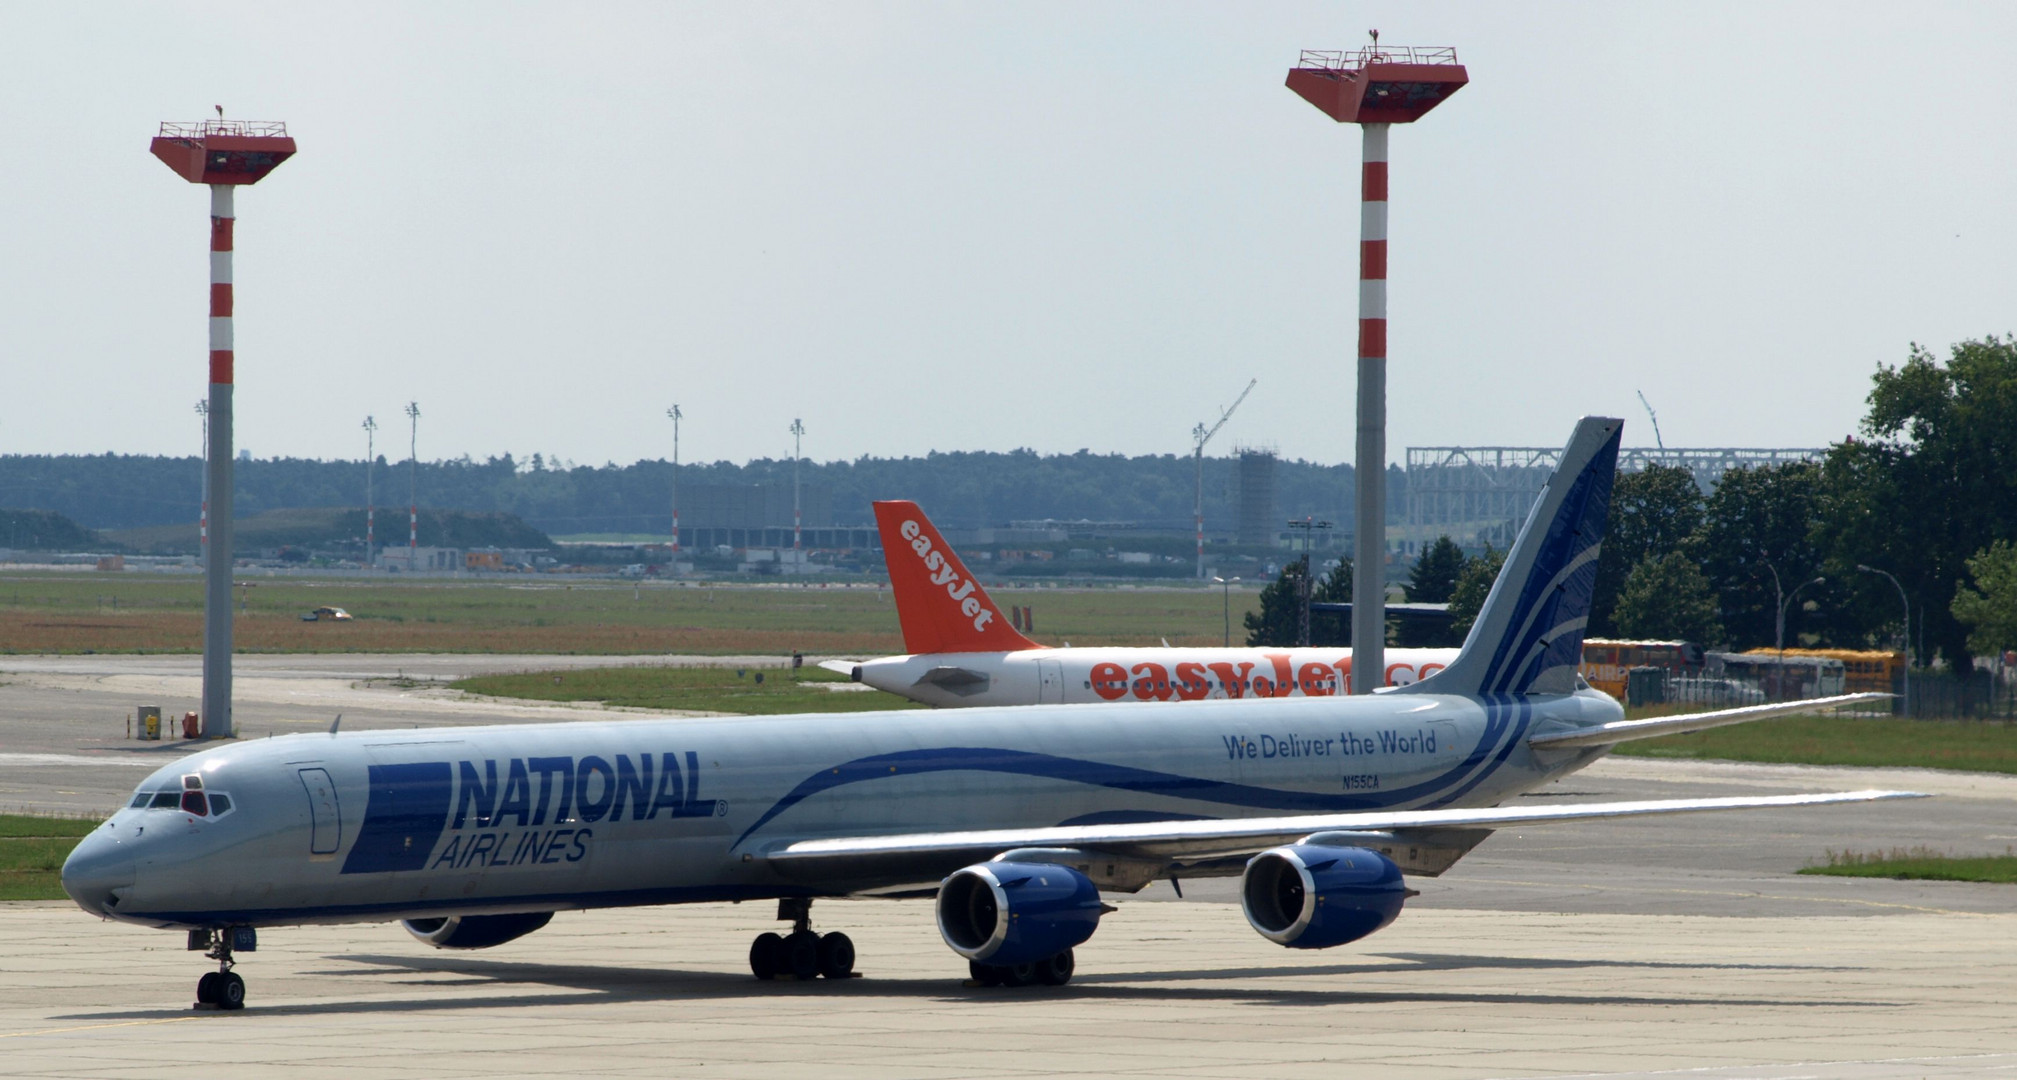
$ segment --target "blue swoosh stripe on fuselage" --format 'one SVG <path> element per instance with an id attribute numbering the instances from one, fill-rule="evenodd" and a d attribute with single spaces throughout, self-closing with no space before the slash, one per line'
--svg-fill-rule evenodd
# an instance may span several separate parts
<path id="1" fill-rule="evenodd" d="M 1465 791 L 1482 781 L 1486 773 L 1470 774 L 1493 757 L 1502 762 L 1511 746 L 1498 746 L 1510 726 L 1508 714 L 1488 712 L 1488 726 L 1477 747 L 1458 765 L 1429 781 L 1375 795 L 1341 795 L 1260 787 L 1038 753 L 985 747 L 957 747 L 903 751 L 861 758 L 810 775 L 768 809 L 730 847 L 738 846 L 769 822 L 811 796 L 841 786 L 899 775 L 962 770 L 1032 776 L 1162 796 L 1211 802 L 1253 809 L 1311 812 L 1340 812 L 1383 809 L 1425 798 L 1469 775 Z"/>
<path id="2" fill-rule="evenodd" d="M 1467 782 L 1445 795 L 1429 803 L 1427 808 L 1440 808 L 1450 805 L 1468 793 L 1504 764 L 1529 727 L 1532 717 L 1532 704 L 1525 696 L 1493 695 L 1496 701 L 1488 699 L 1486 705 L 1488 713 L 1498 713 L 1502 718 L 1517 714 L 1518 720 L 1511 739 L 1506 740 L 1493 759 L 1492 767 L 1479 772 Z"/>

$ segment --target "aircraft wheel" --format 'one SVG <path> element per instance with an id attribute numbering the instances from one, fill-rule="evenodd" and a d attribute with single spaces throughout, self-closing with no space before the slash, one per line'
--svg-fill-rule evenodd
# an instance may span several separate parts
<path id="1" fill-rule="evenodd" d="M 217 1005 L 220 999 L 220 987 L 223 977 L 222 973 L 213 971 L 205 974 L 199 979 L 196 991 L 196 1003 L 200 1005 Z"/>
<path id="2" fill-rule="evenodd" d="M 749 958 L 750 966 L 755 977 L 761 980 L 773 980 L 783 969 L 784 938 L 773 932 L 764 932 L 755 938 L 750 949 Z"/>
<path id="3" fill-rule="evenodd" d="M 835 932 L 819 936 L 817 953 L 819 974 L 829 979 L 846 979 L 852 976 L 856 959 L 855 948 L 850 938 L 843 933 Z"/>
<path id="4" fill-rule="evenodd" d="M 1072 949 L 1067 949 L 1036 964 L 1036 979 L 1043 984 L 1050 986 L 1063 986 L 1069 981 L 1075 969 L 1075 959 Z"/>
<path id="5" fill-rule="evenodd" d="M 976 960 L 970 960 L 969 967 L 971 978 L 980 985 L 986 987 L 993 987 L 1002 985 L 1002 976 L 1001 969 L 994 965 L 986 964 Z"/>
<path id="6" fill-rule="evenodd" d="M 220 1009 L 228 1011 L 238 1010 L 244 1008 L 245 986 L 241 977 L 234 972 L 223 972 L 218 987 L 218 998 L 216 1003 Z"/>
<path id="7" fill-rule="evenodd" d="M 1011 987 L 1028 987 L 1038 980 L 1038 965 L 1034 963 L 1004 965 L 999 967 L 1003 985 Z"/>
<path id="8" fill-rule="evenodd" d="M 783 939 L 783 970 L 801 981 L 816 978 L 820 971 L 820 953 L 819 936 L 811 931 L 796 931 Z"/>

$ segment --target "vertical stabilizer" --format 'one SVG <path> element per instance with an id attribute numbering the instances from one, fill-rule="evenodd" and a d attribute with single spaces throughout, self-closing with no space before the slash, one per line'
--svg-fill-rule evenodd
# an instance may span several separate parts
<path id="1" fill-rule="evenodd" d="M 1416 692 L 1479 695 L 1573 692 L 1616 471 L 1622 420 L 1589 416 L 1579 422 L 1557 469 L 1535 503 L 1458 656 L 1447 668 L 1405 690 Z"/>
<path id="2" fill-rule="evenodd" d="M 961 652 L 1003 652 L 1043 647 L 1017 632 L 914 501 L 878 501 L 873 504 L 906 650 L 913 654 Z"/>

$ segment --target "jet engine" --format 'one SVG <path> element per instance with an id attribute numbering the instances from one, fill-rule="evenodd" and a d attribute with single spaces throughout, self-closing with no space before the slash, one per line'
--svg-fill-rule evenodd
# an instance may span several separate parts
<path id="1" fill-rule="evenodd" d="M 438 948 L 473 949 L 493 947 L 526 935 L 547 925 L 553 917 L 552 911 L 497 915 L 480 915 L 404 920 L 402 924 L 417 939 Z"/>
<path id="2" fill-rule="evenodd" d="M 1063 866 L 1041 863 L 989 862 L 969 866 L 953 873 L 941 884 L 937 900 L 937 922 L 943 938 L 953 950 L 971 961 L 1002 966 L 1034 963 L 1064 952 L 1089 939 L 1105 909 L 1096 886 L 1085 874 Z"/>
<path id="3" fill-rule="evenodd" d="M 1285 947 L 1315 949 L 1333 947 L 1363 938 L 1388 925 L 1398 916 L 1408 892 L 1399 866 L 1384 855 L 1367 849 L 1299 844 L 1271 849 L 1252 858 L 1242 877 L 1241 900 L 1243 910 L 1252 927 L 1266 938 Z"/>

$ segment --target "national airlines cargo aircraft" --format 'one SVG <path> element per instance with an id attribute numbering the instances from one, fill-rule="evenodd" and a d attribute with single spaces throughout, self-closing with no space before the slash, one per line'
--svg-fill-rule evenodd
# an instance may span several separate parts
<path id="1" fill-rule="evenodd" d="M 1323 949 L 1360 939 L 1392 922 L 1409 893 L 1404 874 L 1440 874 L 1496 828 L 1640 815 L 1864 801 L 1909 795 L 1886 791 L 1509 807 L 1498 804 L 1588 764 L 1619 742 L 1883 696 L 1863 695 L 1649 720 L 1625 720 L 1617 701 L 1580 683 L 1576 668 L 1619 447 L 1620 420 L 1588 418 L 1579 425 L 1457 658 L 1424 680 L 1375 695 L 1163 704 L 1091 704 L 922 712 L 554 724 L 286 736 L 209 748 L 159 769 L 65 861 L 64 889 L 88 913 L 181 932 L 218 965 L 197 983 L 198 1004 L 241 1008 L 246 986 L 233 966 L 268 926 L 396 920 L 430 946 L 492 947 L 540 929 L 556 911 L 667 903 L 774 900 L 792 932 L 757 936 L 749 960 L 759 978 L 851 975 L 855 951 L 845 935 L 811 930 L 811 902 L 826 897 L 933 897 L 941 937 L 980 984 L 1063 984 L 1108 908 L 1100 897 L 1169 877 L 1238 876 L 1244 917 L 1269 943 Z"/>
<path id="2" fill-rule="evenodd" d="M 1353 673 L 1350 648 L 1209 648 L 1045 647 L 1028 638 L 1003 619 L 998 606 L 914 501 L 878 501 L 873 504 L 907 654 L 861 661 L 824 661 L 821 665 L 860 682 L 918 702 L 942 707 L 1119 701 L 1141 702 L 1322 697 L 1351 693 Z M 1388 649 L 1382 685 L 1406 685 L 1434 673 L 1456 658 L 1456 649 Z"/>

